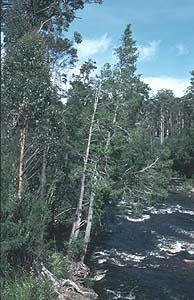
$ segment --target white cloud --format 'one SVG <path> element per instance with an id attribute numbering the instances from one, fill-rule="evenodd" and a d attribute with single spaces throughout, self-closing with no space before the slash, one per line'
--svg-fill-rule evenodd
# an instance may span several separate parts
<path id="1" fill-rule="evenodd" d="M 160 40 L 156 41 L 157 40 L 152 40 L 154 41 L 149 42 L 147 46 L 143 45 L 139 45 L 138 50 L 139 48 L 139 60 L 141 61 L 146 60 L 148 61 L 152 59 L 156 54 L 159 48 L 160 42 Z"/>
<path id="2" fill-rule="evenodd" d="M 186 55 L 189 53 L 188 49 L 181 43 L 180 43 L 176 45 L 176 49 L 179 56 Z"/>
<path id="3" fill-rule="evenodd" d="M 181 78 L 183 79 L 172 77 L 168 77 L 164 76 L 162 77 L 142 77 L 143 81 L 150 85 L 150 86 L 154 93 L 155 93 L 159 90 L 164 88 L 165 89 L 170 89 L 174 91 L 175 96 L 179 97 L 183 96 L 186 89 L 189 85 L 190 84 L 189 79 Z"/>
<path id="4" fill-rule="evenodd" d="M 82 43 L 78 45 L 77 50 L 78 48 L 78 57 L 81 59 L 85 59 L 91 57 L 91 56 L 99 53 L 103 53 L 107 51 L 110 46 L 111 40 L 107 35 L 108 34 L 104 34 L 104 35 L 97 39 L 83 39 Z"/>

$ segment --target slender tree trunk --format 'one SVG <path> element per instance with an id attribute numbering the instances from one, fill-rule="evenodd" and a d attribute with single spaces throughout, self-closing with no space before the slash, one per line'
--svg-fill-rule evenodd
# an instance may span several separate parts
<path id="1" fill-rule="evenodd" d="M 84 239 L 84 244 L 83 255 L 81 260 L 84 261 L 85 256 L 88 248 L 88 245 L 90 241 L 91 232 L 93 220 L 94 206 L 95 194 L 93 190 L 92 189 L 90 196 L 90 201 L 88 213 L 87 223 Z"/>
<path id="2" fill-rule="evenodd" d="M 69 154 L 68 150 L 66 150 L 65 157 L 64 161 L 65 159 L 65 163 L 63 164 L 65 164 L 65 168 L 67 168 L 69 159 Z M 67 143 L 69 143 L 70 138 L 68 134 L 67 137 Z"/>
<path id="3" fill-rule="evenodd" d="M 160 123 L 160 140 L 161 146 L 163 144 L 164 140 L 164 116 L 163 111 L 161 106 L 161 110 Z"/>
<path id="4" fill-rule="evenodd" d="M 107 137 L 105 147 L 105 170 L 107 169 L 108 161 L 107 153 L 106 153 L 110 144 L 111 138 L 111 129 L 109 129 L 107 135 Z M 117 113 L 119 106 L 117 103 L 115 110 L 113 119 L 112 124 L 112 126 L 114 126 L 116 122 L 117 117 Z"/>
<path id="5" fill-rule="evenodd" d="M 179 109 L 178 116 L 178 130 L 180 134 L 181 131 L 181 113 Z"/>
<path id="6" fill-rule="evenodd" d="M 181 121 L 181 128 L 183 129 L 185 126 L 184 120 L 184 116 L 182 116 Z"/>
<path id="7" fill-rule="evenodd" d="M 150 153 L 152 153 L 153 146 L 153 142 L 154 136 L 155 135 L 154 132 L 155 130 L 153 126 L 152 127 L 150 131 Z"/>
<path id="8" fill-rule="evenodd" d="M 170 116 L 169 111 L 167 108 L 166 121 L 166 136 L 169 137 L 170 131 L 170 130 L 169 127 L 170 129 L 169 122 L 169 114 Z"/>
<path id="9" fill-rule="evenodd" d="M 87 224 L 85 232 L 84 241 L 84 246 L 82 258 L 81 260 L 84 261 L 85 256 L 88 248 L 88 245 L 90 241 L 91 232 L 93 220 L 94 206 L 95 195 L 94 188 L 97 182 L 97 178 L 96 176 L 94 177 L 95 181 L 90 195 L 89 207 L 87 220 Z M 106 152 L 109 146 L 110 146 L 111 134 L 111 130 L 109 129 L 107 134 L 107 138 L 105 146 L 105 147 Z M 114 126 L 116 122 L 117 117 L 117 113 L 119 105 L 117 104 L 116 108 L 115 109 L 114 115 L 112 123 L 112 126 Z M 107 154 L 106 156 L 106 161 L 107 159 Z"/>
<path id="10" fill-rule="evenodd" d="M 65 167 L 69 166 L 68 165 L 68 162 L 69 158 L 68 151 L 65 155 Z"/>
<path id="11" fill-rule="evenodd" d="M 26 137 L 26 128 L 25 126 L 20 129 L 20 155 L 19 164 L 18 181 L 18 195 L 19 205 L 21 205 L 22 201 L 22 192 L 23 178 L 24 160 L 24 152 Z"/>
<path id="12" fill-rule="evenodd" d="M 88 163 L 89 154 L 90 150 L 91 140 L 93 132 L 93 127 L 98 104 L 100 87 L 99 89 L 98 87 L 95 98 L 93 112 L 90 126 L 88 139 L 85 157 L 84 160 L 84 165 L 82 174 L 81 185 L 80 194 L 77 208 L 76 213 L 76 218 L 73 224 L 73 225 L 70 237 L 69 243 L 70 245 L 72 241 L 77 239 L 80 231 L 80 226 L 82 218 L 82 209 L 84 196 L 86 181 L 86 174 Z"/>
<path id="13" fill-rule="evenodd" d="M 106 150 L 107 150 L 109 145 L 110 145 L 111 135 L 111 130 L 109 129 L 106 142 L 105 149 Z M 112 125 L 114 126 L 116 122 L 118 107 L 119 107 L 118 103 L 115 109 L 113 120 Z"/>
<path id="14" fill-rule="evenodd" d="M 170 111 L 169 122 L 169 132 L 171 136 L 173 129 L 172 118 L 172 114 Z"/>
<path id="15" fill-rule="evenodd" d="M 46 183 L 46 166 L 47 162 L 46 155 L 47 151 L 48 150 L 44 149 L 43 154 L 42 168 L 41 177 L 41 186 L 40 193 L 42 199 L 45 195 Z"/>

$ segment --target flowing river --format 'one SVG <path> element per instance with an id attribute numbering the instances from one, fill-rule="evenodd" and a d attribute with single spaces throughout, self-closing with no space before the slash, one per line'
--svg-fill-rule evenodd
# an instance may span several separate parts
<path id="1" fill-rule="evenodd" d="M 144 209 L 143 216 L 139 218 L 134 217 L 130 209 L 121 210 L 121 202 L 118 207 L 117 221 L 111 222 L 107 217 L 106 224 L 106 233 L 100 236 L 91 248 L 91 255 L 88 263 L 92 271 L 94 282 L 94 289 L 99 295 L 99 300 L 127 299 L 142 300 L 194 300 L 194 199 L 183 194 L 170 194 L 165 204 L 158 205 Z"/>

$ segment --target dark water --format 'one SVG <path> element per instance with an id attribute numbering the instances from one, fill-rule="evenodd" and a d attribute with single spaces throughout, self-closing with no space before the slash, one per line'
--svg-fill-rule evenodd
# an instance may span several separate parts
<path id="1" fill-rule="evenodd" d="M 106 226 L 107 232 L 102 236 L 100 236 L 92 251 L 89 263 L 93 272 L 93 276 L 95 281 L 94 288 L 99 296 L 98 300 L 128 299 L 145 300 L 194 300 L 194 264 L 189 264 L 183 260 L 194 260 L 194 199 L 188 197 L 184 195 L 179 195 L 171 194 L 165 204 L 146 208 L 144 212 L 143 218 L 134 218 L 129 209 L 122 212 L 118 206 L 118 217 L 114 223 L 107 219 Z"/>

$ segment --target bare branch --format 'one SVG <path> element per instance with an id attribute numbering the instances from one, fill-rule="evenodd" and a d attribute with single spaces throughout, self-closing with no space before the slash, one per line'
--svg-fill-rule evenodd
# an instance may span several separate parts
<path id="1" fill-rule="evenodd" d="M 38 31 L 40 33 L 44 26 L 44 25 L 50 21 L 51 21 L 52 17 L 48 19 L 42 23 Z"/>
<path id="2" fill-rule="evenodd" d="M 82 220 L 80 223 L 79 227 L 76 228 L 75 231 L 79 230 L 80 228 L 84 226 L 87 222 L 86 220 Z"/>
<path id="3" fill-rule="evenodd" d="M 29 177 L 25 179 L 28 181 L 32 178 L 38 173 L 39 169 L 38 169 Z"/>
<path id="4" fill-rule="evenodd" d="M 157 157 L 155 161 L 141 170 L 134 173 L 132 174 L 136 174 L 135 175 L 146 171 L 147 170 L 151 168 L 156 164 L 159 159 L 159 157 Z"/>
<path id="5" fill-rule="evenodd" d="M 118 128 L 125 133 L 129 138 L 130 136 L 129 132 L 125 129 L 118 125 L 116 125 L 114 126 Z"/>
<path id="6" fill-rule="evenodd" d="M 67 212 L 72 210 L 76 210 L 76 208 L 71 208 L 67 209 L 61 212 L 54 217 L 55 221 L 56 221 L 57 218 L 61 215 Z"/>
<path id="7" fill-rule="evenodd" d="M 26 166 L 27 169 L 27 165 L 33 157 L 37 154 L 43 150 L 39 150 L 39 148 L 37 148 L 34 152 L 27 160 L 27 161 L 25 162 Z"/>

